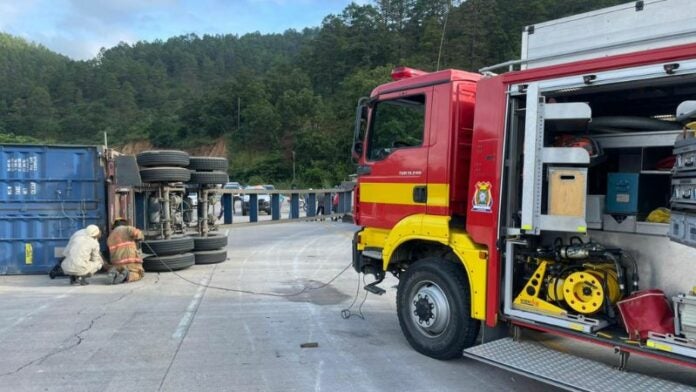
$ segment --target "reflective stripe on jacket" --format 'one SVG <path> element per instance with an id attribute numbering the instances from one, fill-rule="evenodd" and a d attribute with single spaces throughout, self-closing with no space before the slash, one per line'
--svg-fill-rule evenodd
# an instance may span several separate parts
<path id="1" fill-rule="evenodd" d="M 135 241 L 144 239 L 142 232 L 138 229 L 132 226 L 119 226 L 112 231 L 107 240 L 107 245 L 109 249 L 111 257 L 111 264 L 115 264 L 142 263 L 142 258 L 139 253 Z"/>

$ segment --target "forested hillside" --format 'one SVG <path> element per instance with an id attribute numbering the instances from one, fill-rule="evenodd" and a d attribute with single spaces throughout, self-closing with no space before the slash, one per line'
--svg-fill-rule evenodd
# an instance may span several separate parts
<path id="1" fill-rule="evenodd" d="M 525 25 L 625 2 L 614 0 L 469 0 L 449 5 L 450 0 L 376 0 L 370 5 L 348 5 L 340 15 L 327 15 L 321 26 L 277 34 L 206 36 L 186 35 L 160 41 L 125 44 L 103 50 L 91 61 L 75 61 L 18 38 L 0 33 L 0 142 L 102 143 L 105 131 L 111 145 L 148 141 L 154 146 L 190 149 L 224 139 L 231 163 L 230 172 L 233 180 L 289 183 L 292 173 L 292 154 L 296 155 L 298 186 L 331 185 L 353 171 L 349 153 L 354 107 L 359 97 L 367 95 L 374 86 L 388 80 L 392 66 L 403 65 L 435 71 L 445 21 L 446 25 L 439 68 L 473 69 L 518 57 L 521 30 Z"/>

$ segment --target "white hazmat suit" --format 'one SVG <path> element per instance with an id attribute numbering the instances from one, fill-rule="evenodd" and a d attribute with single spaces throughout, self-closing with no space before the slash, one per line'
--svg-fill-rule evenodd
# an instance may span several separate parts
<path id="1" fill-rule="evenodd" d="M 63 252 L 65 258 L 61 264 L 62 269 L 66 275 L 79 276 L 89 276 L 95 273 L 101 269 L 103 265 L 103 261 L 100 252 L 100 247 L 99 243 L 95 237 L 99 237 L 99 230 L 95 225 L 90 225 L 85 229 L 79 230 L 72 235 L 66 247 Z"/>

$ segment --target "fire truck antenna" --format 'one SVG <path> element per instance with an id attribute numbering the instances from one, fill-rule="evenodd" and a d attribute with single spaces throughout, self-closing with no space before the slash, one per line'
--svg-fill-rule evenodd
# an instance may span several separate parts
<path id="1" fill-rule="evenodd" d="M 441 38 L 438 55 L 437 62 L 436 71 L 439 71 L 441 58 L 443 47 L 446 30 L 447 23 L 449 12 L 450 14 L 451 6 L 451 1 L 449 1 L 448 4 L 444 19 L 442 33 Z"/>

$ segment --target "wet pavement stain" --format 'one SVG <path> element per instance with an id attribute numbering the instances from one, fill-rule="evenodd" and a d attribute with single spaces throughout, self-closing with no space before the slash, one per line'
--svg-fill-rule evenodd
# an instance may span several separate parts
<path id="1" fill-rule="evenodd" d="M 360 339 L 365 338 L 372 337 L 372 334 L 364 330 L 342 330 L 332 329 L 331 332 L 336 335 L 344 337 L 352 338 L 356 338 Z"/>
<path id="2" fill-rule="evenodd" d="M 344 302 L 351 297 L 338 290 L 331 285 L 320 288 L 324 283 L 316 280 L 300 279 L 293 280 L 282 282 L 285 287 L 275 288 L 274 293 L 286 295 L 302 292 L 297 295 L 292 295 L 285 297 L 288 301 L 310 303 L 321 306 L 334 305 Z"/>

